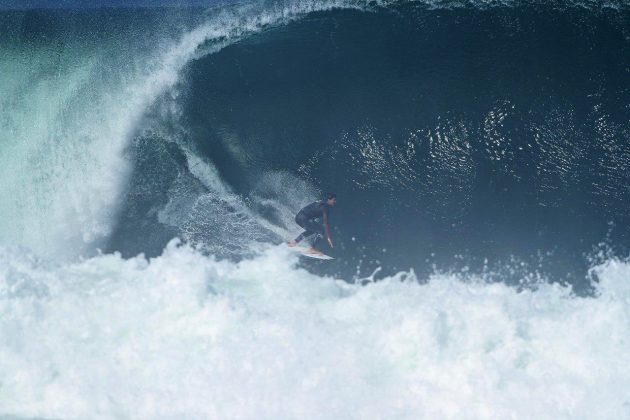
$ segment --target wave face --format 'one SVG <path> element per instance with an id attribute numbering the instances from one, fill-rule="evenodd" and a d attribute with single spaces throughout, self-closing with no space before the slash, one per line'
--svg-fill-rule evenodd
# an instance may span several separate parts
<path id="1" fill-rule="evenodd" d="M 630 91 L 626 80 L 630 48 L 627 9 L 531 4 L 494 7 L 429 7 L 425 4 L 407 4 L 369 10 L 338 10 L 313 13 L 297 21 L 257 32 L 216 52 L 211 42 L 200 46 L 197 57 L 184 67 L 178 85 L 146 114 L 146 129 L 133 142 L 135 170 L 118 227 L 108 246 L 130 256 L 142 251 L 157 255 L 172 236 L 178 235 L 221 256 L 242 255 L 250 241 L 279 241 L 298 232 L 292 216 L 304 204 L 330 189 L 339 195 L 339 205 L 333 214 L 336 254 L 343 261 L 326 267 L 337 273 L 368 272 L 381 265 L 393 272 L 411 267 L 420 270 L 464 268 L 494 272 L 509 263 L 517 279 L 530 272 L 565 278 L 578 287 L 584 286 L 588 254 L 602 241 L 620 253 L 626 253 L 629 237 L 630 163 Z M 146 238 L 155 238 L 148 249 Z"/>
<path id="2" fill-rule="evenodd" d="M 0 105 L 3 117 L 0 123 L 0 176 L 0 211 L 3 216 L 0 227 L 3 243 L 24 245 L 42 254 L 65 258 L 89 255 L 106 245 L 112 235 L 133 163 L 124 155 L 129 143 L 142 127 L 142 118 L 162 94 L 172 94 L 182 69 L 195 55 L 199 46 L 205 43 L 212 44 L 203 51 L 208 53 L 268 26 L 289 21 L 309 11 L 329 8 L 344 2 L 332 0 L 328 2 L 263 3 L 205 10 L 166 8 L 153 10 L 139 9 L 55 10 L 11 11 L 0 13 L 0 27 L 3 33 L 0 84 L 3 94 Z"/>

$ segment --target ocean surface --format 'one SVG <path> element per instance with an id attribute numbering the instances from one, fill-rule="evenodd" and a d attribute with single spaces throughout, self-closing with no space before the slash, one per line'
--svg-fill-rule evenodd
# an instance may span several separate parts
<path id="1" fill-rule="evenodd" d="M 626 1 L 420 1 L 416 2 L 304 1 L 251 1 L 203 7 L 0 10 L 0 418 L 331 418 L 381 419 L 490 418 L 630 418 L 630 68 L 630 4 Z M 330 211 L 334 248 L 322 247 L 335 261 L 304 260 L 283 244 L 301 231 L 293 220 L 298 209 L 329 192 L 337 193 L 337 205 Z"/>

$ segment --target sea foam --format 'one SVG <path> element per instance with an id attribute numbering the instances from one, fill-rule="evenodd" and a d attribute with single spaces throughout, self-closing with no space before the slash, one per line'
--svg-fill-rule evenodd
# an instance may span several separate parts
<path id="1" fill-rule="evenodd" d="M 420 280 L 411 271 L 362 286 L 329 277 L 320 277 L 300 268 L 297 257 L 282 246 L 263 248 L 256 257 L 238 262 L 220 261 L 172 241 L 160 257 L 148 260 L 141 256 L 125 260 L 118 255 L 102 255 L 71 264 L 43 261 L 20 249 L 0 250 L 0 415 L 23 417 L 79 418 L 331 418 L 381 419 L 400 418 L 626 418 L 630 417 L 630 265 L 613 259 L 592 269 L 593 278 L 597 279 L 595 297 L 575 297 L 570 289 L 554 284 L 539 284 L 536 290 L 517 290 L 500 283 L 489 284 L 478 278 L 439 274 Z"/>

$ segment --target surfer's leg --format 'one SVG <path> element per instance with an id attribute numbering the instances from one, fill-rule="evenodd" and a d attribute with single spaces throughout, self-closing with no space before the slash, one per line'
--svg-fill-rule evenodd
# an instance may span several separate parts
<path id="1" fill-rule="evenodd" d="M 294 240 L 289 241 L 288 244 L 289 247 L 295 247 L 301 241 L 315 234 L 318 235 L 314 232 L 310 231 L 307 230 L 302 233 Z M 312 246 L 311 246 L 308 252 L 314 253 L 318 253 L 322 253 L 318 251 Z"/>
<path id="2" fill-rule="evenodd" d="M 309 220 L 304 223 L 303 227 L 308 230 L 303 233 L 304 237 L 308 237 L 314 235 L 316 235 L 312 243 L 310 251 L 315 251 L 313 252 L 322 253 L 317 250 L 317 245 L 319 241 L 324 235 L 324 229 L 322 225 L 312 220 Z"/>
<path id="3" fill-rule="evenodd" d="M 312 232 L 307 230 L 303 232 L 299 235 L 299 236 L 295 238 L 294 242 L 297 244 L 298 243 L 304 239 L 312 235 L 315 232 Z"/>
<path id="4" fill-rule="evenodd" d="M 319 251 L 316 247 L 317 242 L 321 239 L 321 235 L 314 232 L 306 231 L 298 237 L 295 241 L 289 241 L 289 247 L 295 247 L 300 240 L 307 238 L 315 234 L 315 239 L 309 248 L 306 252 L 312 254 L 316 254 L 323 255 L 323 252 Z"/>
<path id="5" fill-rule="evenodd" d="M 312 249 L 318 250 L 318 245 L 321 239 L 323 238 L 322 234 L 318 233 L 316 233 L 315 232 L 314 239 L 312 242 Z"/>
<path id="6" fill-rule="evenodd" d="M 295 244 L 299 243 L 299 242 L 308 237 L 316 233 L 312 228 L 312 221 L 305 217 L 300 214 L 298 214 L 295 219 L 296 223 L 305 230 L 294 240 Z"/>

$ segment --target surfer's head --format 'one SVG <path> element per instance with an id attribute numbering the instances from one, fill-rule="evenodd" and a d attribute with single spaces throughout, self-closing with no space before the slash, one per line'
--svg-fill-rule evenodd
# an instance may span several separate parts
<path id="1" fill-rule="evenodd" d="M 336 194 L 332 193 L 327 193 L 326 196 L 326 201 L 329 206 L 334 206 L 336 203 Z"/>

